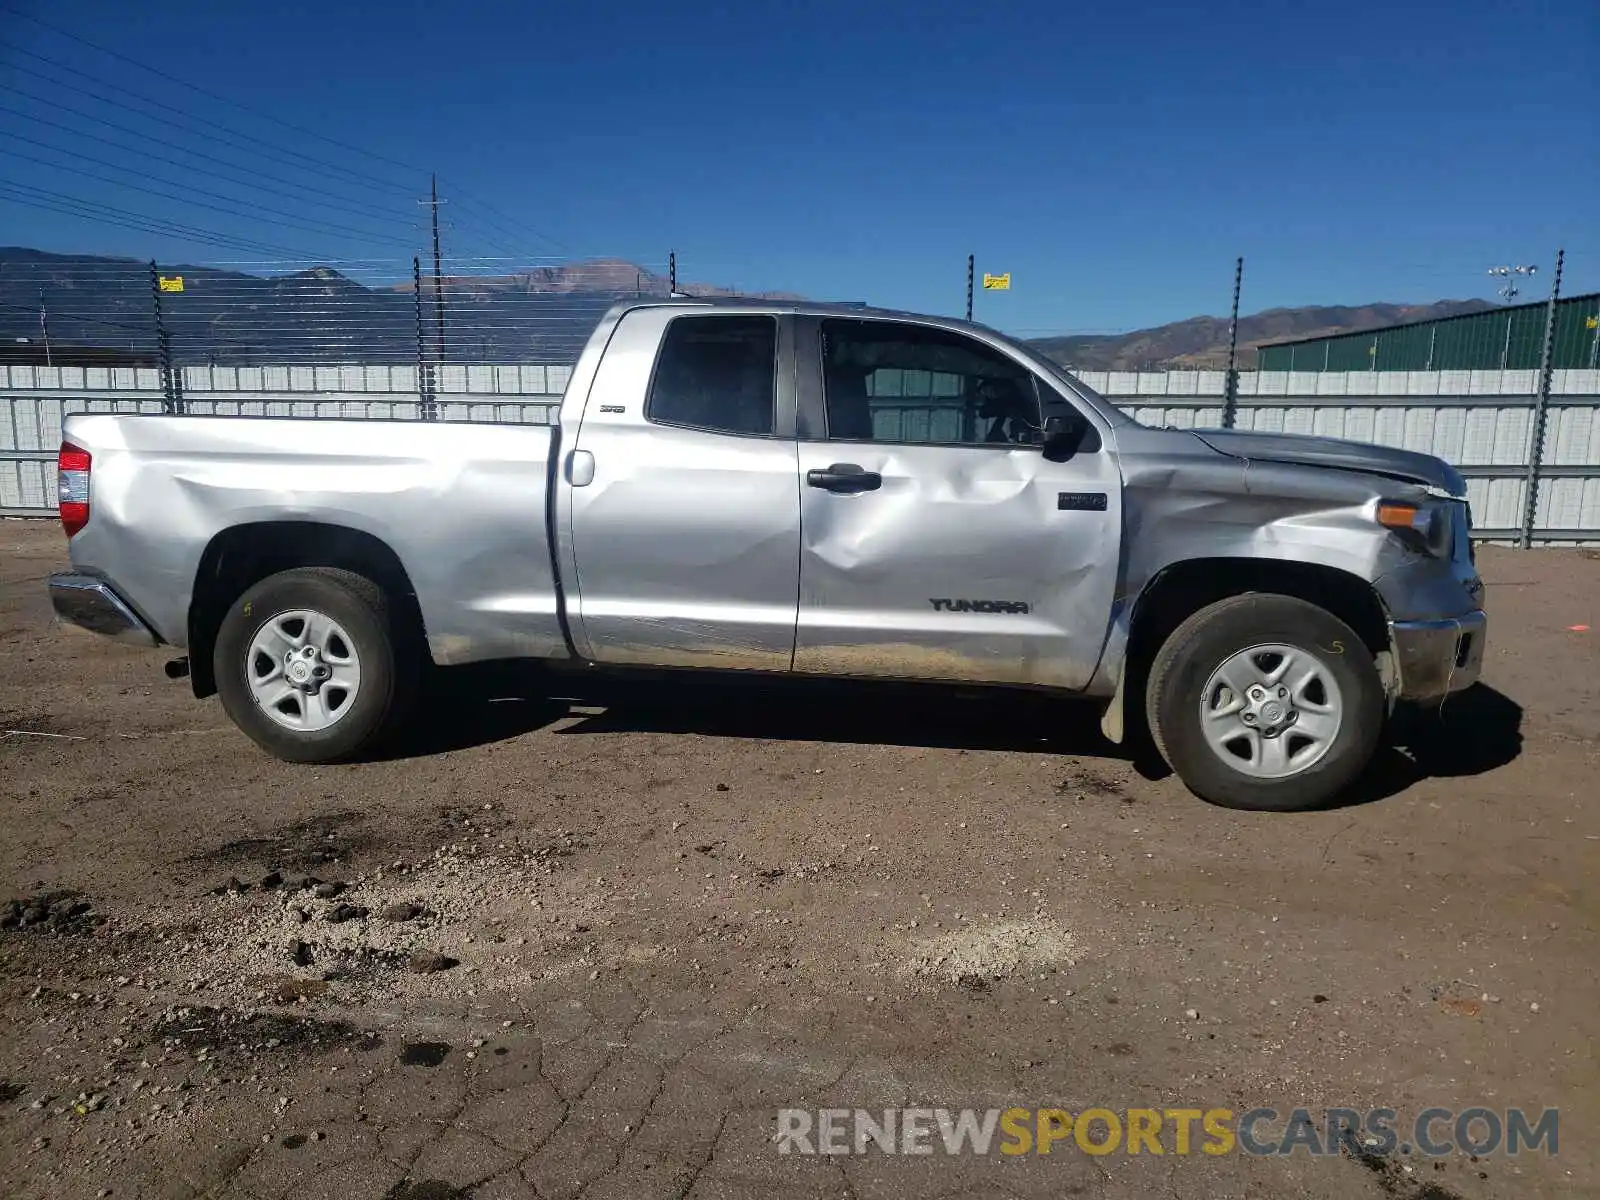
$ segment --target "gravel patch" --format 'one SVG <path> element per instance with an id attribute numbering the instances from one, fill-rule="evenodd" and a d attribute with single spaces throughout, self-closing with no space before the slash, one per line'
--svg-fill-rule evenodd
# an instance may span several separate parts
<path id="1" fill-rule="evenodd" d="M 1026 967 L 1071 967 L 1076 960 L 1078 942 L 1072 933 L 1053 921 L 1017 920 L 970 926 L 913 942 L 904 969 L 913 976 L 951 984 L 1001 980 Z"/>

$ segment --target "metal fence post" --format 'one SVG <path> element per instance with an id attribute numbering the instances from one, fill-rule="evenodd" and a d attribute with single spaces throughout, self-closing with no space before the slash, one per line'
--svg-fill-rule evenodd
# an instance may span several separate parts
<path id="1" fill-rule="evenodd" d="M 184 390 L 184 382 L 183 367 L 174 361 L 172 346 L 172 338 L 170 332 L 166 335 L 167 349 L 166 353 L 171 395 L 171 411 L 178 415 L 186 412 L 186 400 Z"/>
<path id="2" fill-rule="evenodd" d="M 1238 314 L 1242 282 L 1243 257 L 1236 258 L 1236 267 L 1229 330 L 1229 344 L 1225 380 L 1224 404 L 1222 422 L 1224 428 L 1231 429 L 1235 427 L 1237 411 L 1237 338 Z"/>
<path id="3" fill-rule="evenodd" d="M 439 200 L 437 194 L 436 177 L 433 177 L 431 189 L 434 296 L 437 344 L 435 359 L 436 363 L 442 364 L 446 355 L 445 338 L 445 301 L 443 293 L 442 260 L 438 215 Z"/>
<path id="4" fill-rule="evenodd" d="M 154 259 L 149 262 L 149 268 L 155 327 L 157 356 L 163 394 L 163 412 L 170 413 L 176 412 L 176 400 L 172 369 L 170 343 L 165 326 L 162 307 L 159 269 Z"/>
<path id="5" fill-rule="evenodd" d="M 413 262 L 414 274 L 414 298 L 416 333 L 417 385 L 419 397 L 419 417 L 428 422 L 437 418 L 431 367 L 426 363 L 424 314 L 422 294 L 420 256 L 414 256 Z"/>
<path id="6" fill-rule="evenodd" d="M 1533 414 L 1528 470 L 1525 487 L 1525 504 L 1520 543 L 1521 548 L 1530 548 L 1535 524 L 1543 449 L 1553 371 L 1553 347 L 1557 309 L 1564 259 L 1564 248 L 1558 250 L 1553 281 L 1548 301 L 1538 388 Z"/>

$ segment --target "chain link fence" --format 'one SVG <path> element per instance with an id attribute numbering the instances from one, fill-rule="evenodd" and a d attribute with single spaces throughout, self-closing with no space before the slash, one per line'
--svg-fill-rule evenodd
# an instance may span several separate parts
<path id="1" fill-rule="evenodd" d="M 0 514 L 43 515 L 53 512 L 54 462 L 64 415 L 79 410 L 203 415 L 536 423 L 553 422 L 575 358 L 603 312 L 618 300 L 678 291 L 674 260 L 662 272 L 619 260 L 513 266 L 506 260 L 471 260 L 436 273 L 424 259 L 347 260 L 331 266 L 276 260 L 194 266 L 8 251 L 0 269 Z M 1316 371 L 1239 371 L 1230 397 L 1226 360 L 1191 353 L 1157 371 L 1078 370 L 1085 381 L 1148 423 L 1272 430 L 1377 442 L 1440 455 L 1467 474 L 1478 526 L 1487 538 L 1600 542 L 1600 374 L 1594 370 Z M 729 288 L 682 287 L 691 294 L 732 294 Z"/>

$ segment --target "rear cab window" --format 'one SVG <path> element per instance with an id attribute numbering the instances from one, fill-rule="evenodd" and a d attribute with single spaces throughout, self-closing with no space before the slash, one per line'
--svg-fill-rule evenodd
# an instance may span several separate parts
<path id="1" fill-rule="evenodd" d="M 650 422 L 742 436 L 773 436 L 777 425 L 775 416 L 778 325 L 776 317 L 763 315 L 715 314 L 674 317 L 665 330 L 647 398 L 645 416 Z"/>

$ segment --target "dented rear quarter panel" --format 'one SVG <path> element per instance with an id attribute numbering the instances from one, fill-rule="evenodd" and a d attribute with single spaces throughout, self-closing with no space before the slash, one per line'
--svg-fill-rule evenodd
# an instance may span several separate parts
<path id="1" fill-rule="evenodd" d="M 107 577 L 168 644 L 187 645 L 188 610 L 202 556 L 212 539 L 225 529 L 259 522 L 304 521 L 355 529 L 380 539 L 396 553 L 414 586 L 433 658 L 441 664 L 520 655 L 558 657 L 565 654 L 544 521 L 552 431 L 549 427 L 224 417 L 75 415 L 65 422 L 64 437 L 93 455 L 90 523 L 69 542 L 75 568 Z"/>

